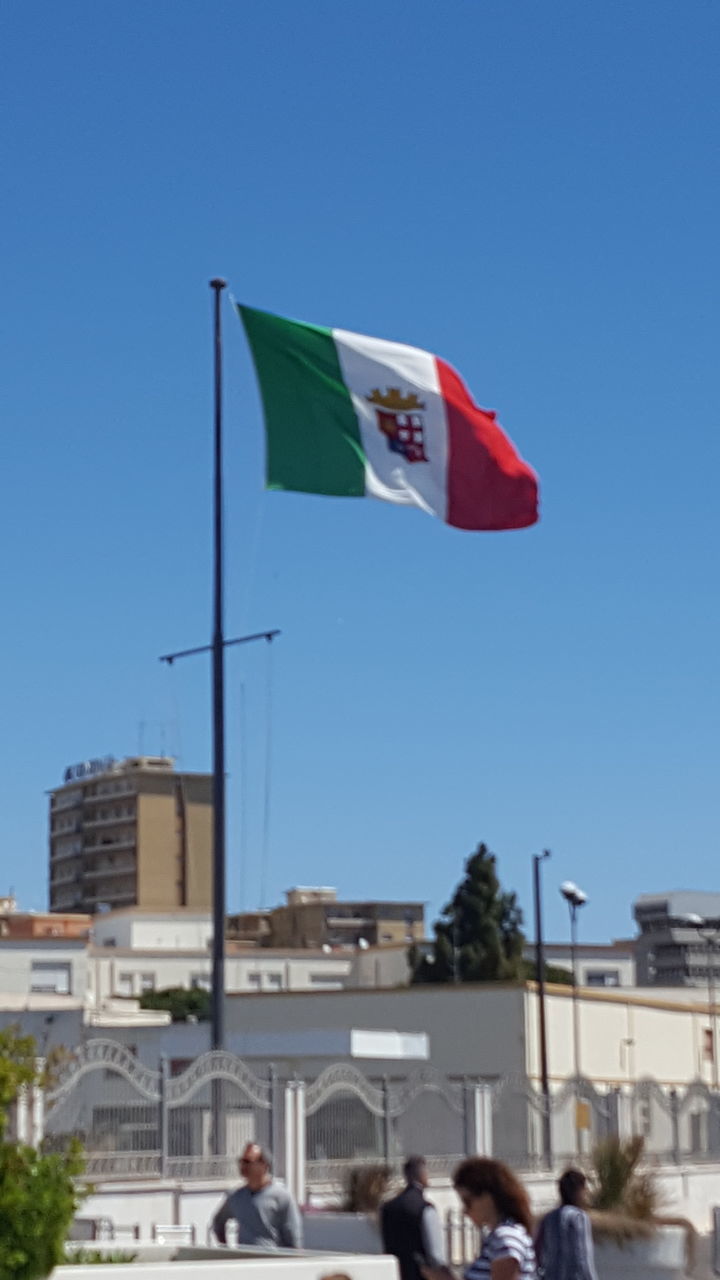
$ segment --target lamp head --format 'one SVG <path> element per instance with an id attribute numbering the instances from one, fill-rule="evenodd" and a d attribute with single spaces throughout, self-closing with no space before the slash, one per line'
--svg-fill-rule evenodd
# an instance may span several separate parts
<path id="1" fill-rule="evenodd" d="M 572 906 L 579 907 L 583 905 L 587 902 L 587 896 L 573 881 L 566 881 L 561 884 L 560 889 L 561 894 Z"/>

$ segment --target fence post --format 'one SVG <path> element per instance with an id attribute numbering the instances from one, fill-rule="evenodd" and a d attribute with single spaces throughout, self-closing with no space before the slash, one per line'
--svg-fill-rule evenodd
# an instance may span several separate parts
<path id="1" fill-rule="evenodd" d="M 45 1125 L 45 1096 L 43 1087 L 36 1082 L 32 1088 L 31 1110 L 30 1117 L 30 1143 L 36 1150 L 40 1148 L 44 1139 Z"/>
<path id="2" fill-rule="evenodd" d="M 35 1059 L 36 1077 L 31 1087 L 29 1111 L 29 1141 L 31 1146 L 37 1150 L 41 1147 L 43 1141 L 45 1129 L 45 1089 L 47 1085 L 47 1079 L 45 1072 L 47 1064 L 45 1058 L 39 1057 Z"/>
<path id="3" fill-rule="evenodd" d="M 167 1091 L 168 1073 L 168 1061 L 166 1055 L 162 1054 L 160 1058 L 159 1068 L 158 1125 L 160 1156 L 160 1176 L 163 1178 L 167 1177 L 168 1169 L 169 1144 Z"/>
<path id="4" fill-rule="evenodd" d="M 306 1125 L 305 1102 L 305 1080 L 296 1080 L 295 1085 L 295 1147 L 296 1155 L 295 1200 L 300 1205 L 304 1205 L 306 1201 Z"/>
<path id="5" fill-rule="evenodd" d="M 720 1095 L 716 1092 L 711 1092 L 708 1102 L 708 1154 L 717 1158 L 717 1154 L 720 1147 Z"/>
<path id="6" fill-rule="evenodd" d="M 492 1157 L 493 1151 L 492 1086 L 483 1082 L 474 1084 L 472 1088 L 472 1107 L 474 1135 L 474 1154 Z"/>
<path id="7" fill-rule="evenodd" d="M 277 1132 L 275 1106 L 276 1104 L 276 1072 L 274 1064 L 270 1063 L 268 1069 L 269 1093 L 268 1142 L 274 1160 L 279 1153 L 276 1150 L 276 1144 Z"/>
<path id="8" fill-rule="evenodd" d="M 679 1121 L 679 1101 L 676 1089 L 670 1089 L 670 1096 L 671 1123 L 672 1133 L 672 1156 L 674 1163 L 680 1164 L 680 1144 Z"/>
<path id="9" fill-rule="evenodd" d="M 383 1156 L 385 1163 L 389 1163 L 391 1156 L 391 1119 L 389 1107 L 389 1082 L 387 1076 L 382 1079 L 383 1125 Z"/>
<path id="10" fill-rule="evenodd" d="M 468 1078 L 464 1075 L 462 1083 L 463 1117 L 463 1153 L 466 1157 L 473 1154 L 472 1150 L 470 1104 L 470 1095 Z"/>
<path id="11" fill-rule="evenodd" d="M 295 1176 L 296 1168 L 296 1136 L 294 1120 L 295 1116 L 295 1109 L 294 1100 L 296 1081 L 286 1079 L 283 1092 L 284 1128 L 284 1178 L 286 1187 L 290 1194 L 295 1196 L 296 1188 Z"/>
<path id="12" fill-rule="evenodd" d="M 30 1113 L 28 1099 L 29 1091 L 27 1085 L 21 1085 L 10 1113 L 10 1135 L 17 1143 L 25 1145 L 30 1143 Z"/>
<path id="13" fill-rule="evenodd" d="M 620 1087 L 614 1087 L 606 1093 L 607 1117 L 607 1132 L 605 1136 L 620 1139 L 625 1136 L 625 1100 Z"/>

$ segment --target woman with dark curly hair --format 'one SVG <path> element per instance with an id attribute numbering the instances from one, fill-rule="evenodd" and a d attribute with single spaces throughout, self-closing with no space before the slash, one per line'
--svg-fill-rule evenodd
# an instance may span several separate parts
<path id="1" fill-rule="evenodd" d="M 487 1158 L 473 1157 L 462 1162 L 455 1171 L 453 1182 L 465 1212 L 474 1224 L 484 1232 L 480 1255 L 465 1272 L 465 1280 L 537 1280 L 537 1265 L 531 1236 L 532 1220 L 527 1192 L 511 1170 L 502 1162 Z M 450 1280 L 452 1273 L 448 1268 L 423 1268 L 424 1280 Z"/>

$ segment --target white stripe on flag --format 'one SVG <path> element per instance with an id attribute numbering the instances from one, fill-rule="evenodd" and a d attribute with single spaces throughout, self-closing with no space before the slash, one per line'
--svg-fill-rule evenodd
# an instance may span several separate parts
<path id="1" fill-rule="evenodd" d="M 416 505 L 445 521 L 447 513 L 447 488 L 448 436 L 445 406 L 440 391 L 436 362 L 431 354 L 417 348 L 340 330 L 333 330 L 341 370 L 358 418 L 362 442 L 366 457 L 366 491 L 369 495 L 399 504 Z M 414 391 L 425 406 L 419 411 L 426 461 L 409 461 L 400 453 L 390 450 L 388 438 L 380 429 L 375 405 L 367 400 L 375 388 L 384 394 L 391 388 L 397 388 L 403 396 Z"/>

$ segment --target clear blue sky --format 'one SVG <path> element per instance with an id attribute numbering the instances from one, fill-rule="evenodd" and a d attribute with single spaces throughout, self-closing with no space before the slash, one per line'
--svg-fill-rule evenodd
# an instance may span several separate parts
<path id="1" fill-rule="evenodd" d="M 209 664 L 200 657 L 166 672 L 156 655 L 209 639 L 211 357 L 209 277 L 223 273 L 239 298 L 272 311 L 421 345 L 451 359 L 542 476 L 543 520 L 534 530 L 496 535 L 459 533 L 418 512 L 376 503 L 263 493 L 259 400 L 240 328 L 227 307 L 228 631 L 282 627 L 273 655 L 272 774 L 265 896 L 271 902 L 291 883 L 335 883 L 345 896 L 415 896 L 441 907 L 477 841 L 487 840 L 530 916 L 530 854 L 548 845 L 555 854 L 546 872 L 548 934 L 565 937 L 568 922 L 556 885 L 574 877 L 590 895 L 581 930 L 588 939 L 628 933 L 634 895 L 671 886 L 718 888 L 718 473 L 719 120 L 720 8 L 716 1 L 456 0 L 346 0 L 26 2 L 4 8 L 0 226 L 3 250 L 2 634 L 1 891 L 13 884 L 24 907 L 46 904 L 46 789 L 60 782 L 63 765 L 97 754 L 137 752 L 143 720 L 145 750 L 174 750 L 188 769 L 209 766 Z M 229 654 L 230 905 L 256 905 L 263 888 L 267 658 L 263 648 Z"/>

